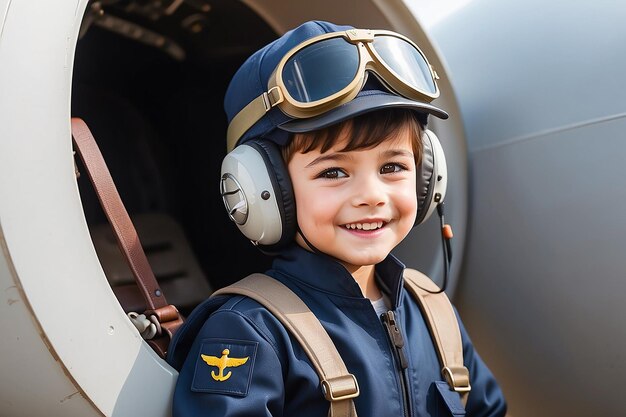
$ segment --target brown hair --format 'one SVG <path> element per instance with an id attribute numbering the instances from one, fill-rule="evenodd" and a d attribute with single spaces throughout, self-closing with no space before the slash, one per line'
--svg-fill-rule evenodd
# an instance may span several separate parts
<path id="1" fill-rule="evenodd" d="M 400 108 L 389 108 L 363 114 L 328 127 L 310 132 L 293 134 L 289 143 L 282 148 L 282 157 L 287 164 L 295 152 L 307 153 L 318 148 L 323 153 L 332 147 L 339 135 L 344 131 L 348 131 L 348 141 L 346 145 L 341 151 L 345 152 L 360 149 L 369 149 L 374 147 L 388 139 L 397 138 L 403 127 L 409 128 L 416 165 L 421 162 L 422 146 L 421 136 L 423 128 L 418 115 L 412 110 Z"/>

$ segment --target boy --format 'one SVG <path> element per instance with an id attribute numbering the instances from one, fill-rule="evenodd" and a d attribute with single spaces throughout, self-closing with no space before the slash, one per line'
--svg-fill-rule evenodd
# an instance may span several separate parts
<path id="1" fill-rule="evenodd" d="M 360 395 L 353 399 L 359 417 L 464 415 L 461 410 L 445 401 L 434 384 L 443 379 L 436 351 L 416 301 L 402 287 L 404 265 L 390 253 L 425 216 L 426 199 L 421 171 L 434 163 L 424 147 L 424 128 L 428 114 L 446 119 L 447 114 L 429 103 L 438 95 L 434 73 L 417 47 L 401 35 L 383 31 L 367 31 L 316 21 L 305 23 L 253 54 L 235 74 L 226 94 L 225 106 L 229 119 L 228 141 L 237 166 L 246 165 L 255 189 L 264 189 L 258 201 L 240 189 L 248 187 L 245 175 L 226 171 L 222 178 L 222 191 L 229 214 L 244 234 L 263 251 L 276 255 L 271 269 L 265 273 L 289 287 L 304 301 L 326 329 L 351 374 L 358 380 Z M 269 311 L 247 296 L 223 297 L 221 306 L 203 324 L 180 371 L 174 397 L 173 416 L 326 416 L 330 412 L 317 375 L 301 346 Z M 506 404 L 496 380 L 479 357 L 461 325 L 465 366 L 469 369 L 471 390 L 465 408 L 468 416 L 505 416 Z M 404 346 L 394 346 L 388 332 L 390 311 Z M 227 367 L 214 365 L 216 360 L 230 361 Z"/>

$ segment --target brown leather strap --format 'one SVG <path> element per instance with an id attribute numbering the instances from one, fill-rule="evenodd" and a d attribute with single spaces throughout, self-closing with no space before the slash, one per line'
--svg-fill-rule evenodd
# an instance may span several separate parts
<path id="1" fill-rule="evenodd" d="M 227 294 L 240 294 L 252 298 L 267 308 L 273 315 L 279 319 L 288 330 L 299 342 L 311 361 L 320 379 L 323 393 L 330 402 L 329 417 L 357 417 L 353 399 L 359 395 L 359 389 L 355 376 L 349 373 L 333 342 L 319 321 L 302 300 L 287 287 L 278 281 L 264 274 L 255 273 L 227 287 L 215 291 L 212 295 Z"/>
<path id="2" fill-rule="evenodd" d="M 184 322 L 175 306 L 169 305 L 152 271 L 140 242 L 134 226 L 124 206 L 102 155 L 93 136 L 85 122 L 79 118 L 71 118 L 72 135 L 76 147 L 105 214 L 114 231 L 115 236 L 122 252 L 125 257 L 146 302 L 147 307 L 146 316 L 154 315 L 160 323 L 159 336 L 169 339 L 177 329 Z M 167 342 L 159 344 L 167 346 Z"/>
<path id="3" fill-rule="evenodd" d="M 452 389 L 460 393 L 464 407 L 471 389 L 468 369 L 464 367 L 462 341 L 457 319 L 450 300 L 444 292 L 431 293 L 439 290 L 435 283 L 426 275 L 416 270 L 408 268 L 404 272 L 405 283 L 407 288 L 419 303 L 435 344 L 442 368 L 442 374 Z"/>

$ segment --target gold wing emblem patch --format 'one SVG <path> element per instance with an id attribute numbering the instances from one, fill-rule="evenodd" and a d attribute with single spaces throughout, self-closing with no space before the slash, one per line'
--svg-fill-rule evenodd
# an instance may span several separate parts
<path id="1" fill-rule="evenodd" d="M 244 364 L 248 361 L 249 357 L 241 358 L 229 358 L 228 355 L 231 351 L 228 349 L 223 349 L 221 358 L 219 357 L 201 354 L 202 359 L 210 366 L 214 366 L 217 367 L 219 372 L 216 375 L 215 371 L 211 371 L 211 375 L 214 380 L 219 381 L 224 381 L 230 378 L 232 372 L 228 371 L 224 376 L 224 369 L 228 367 L 237 367 Z"/>

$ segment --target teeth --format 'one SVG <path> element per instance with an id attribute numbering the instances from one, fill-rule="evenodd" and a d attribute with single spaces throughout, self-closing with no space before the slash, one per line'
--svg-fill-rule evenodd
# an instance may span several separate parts
<path id="1" fill-rule="evenodd" d="M 358 223 L 346 224 L 345 227 L 349 229 L 368 230 L 372 230 L 377 229 L 382 227 L 383 223 L 382 221 L 378 221 L 380 222 L 364 223 Z"/>

